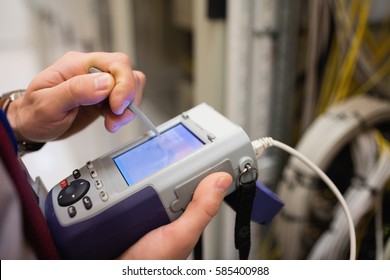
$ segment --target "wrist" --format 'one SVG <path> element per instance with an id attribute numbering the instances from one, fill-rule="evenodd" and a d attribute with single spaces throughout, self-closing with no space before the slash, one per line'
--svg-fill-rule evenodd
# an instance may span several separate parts
<path id="1" fill-rule="evenodd" d="M 24 95 L 25 91 L 23 90 L 15 90 L 6 93 L 2 95 L 0 104 L 2 109 L 4 113 L 7 117 L 9 123 L 13 131 L 14 135 L 17 140 L 17 141 L 28 140 L 23 137 L 19 130 L 17 123 L 17 116 L 18 118 L 17 112 L 18 102 L 19 104 L 21 100 L 20 98 Z"/>
<path id="2" fill-rule="evenodd" d="M 24 95 L 25 91 L 26 90 L 15 90 L 6 93 L 1 96 L 0 102 L 0 106 L 6 115 L 7 113 L 7 112 L 12 102 Z"/>
<path id="3" fill-rule="evenodd" d="M 0 105 L 1 108 L 4 112 L 7 118 L 12 129 L 18 145 L 18 150 L 20 155 L 23 155 L 29 152 L 37 151 L 46 143 L 42 143 L 31 141 L 23 136 L 18 125 L 18 109 L 17 109 L 25 92 L 25 90 L 16 90 L 6 93 L 1 96 Z"/>

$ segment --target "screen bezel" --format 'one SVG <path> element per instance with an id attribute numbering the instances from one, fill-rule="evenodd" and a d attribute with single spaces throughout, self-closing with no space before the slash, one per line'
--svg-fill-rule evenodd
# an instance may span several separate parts
<path id="1" fill-rule="evenodd" d="M 209 142 L 209 137 L 201 137 L 191 129 L 184 122 L 180 121 L 171 125 L 162 131 L 161 134 L 162 135 L 180 126 L 182 126 L 186 131 L 189 134 L 193 137 L 193 139 L 197 140 L 201 146 L 197 147 L 192 151 L 188 154 L 182 157 L 171 162 L 159 169 L 151 174 L 159 172 L 165 169 L 187 157 L 199 150 L 203 148 Z M 130 177 L 129 179 L 115 160 L 131 151 L 152 140 L 158 136 L 154 135 L 143 140 L 145 141 L 139 141 L 133 145 L 122 150 L 111 157 L 114 165 L 123 178 L 127 185 L 128 186 L 133 186 L 151 175 L 149 174 L 139 179 L 134 180 L 129 182 Z M 206 138 L 208 140 L 203 140 Z"/>

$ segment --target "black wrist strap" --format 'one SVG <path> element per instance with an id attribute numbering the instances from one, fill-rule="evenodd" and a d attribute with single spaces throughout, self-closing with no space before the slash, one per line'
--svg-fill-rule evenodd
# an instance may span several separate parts
<path id="1" fill-rule="evenodd" d="M 250 227 L 252 208 L 255 195 L 256 191 L 256 180 L 241 184 L 238 189 L 226 197 L 225 196 L 225 201 L 236 211 L 235 226 L 235 230 L 234 237 L 235 247 L 239 252 L 239 256 L 240 260 L 244 260 L 248 259 L 250 251 L 251 243 L 251 234 Z M 203 236 L 201 235 L 195 247 L 193 252 L 194 260 L 203 260 L 203 252 L 202 243 Z"/>
<path id="2" fill-rule="evenodd" d="M 241 184 L 237 192 L 237 197 L 238 207 L 236 211 L 235 230 L 235 246 L 239 251 L 239 256 L 240 260 L 248 259 L 249 254 L 251 245 L 251 232 L 250 227 L 252 207 L 256 189 L 256 181 L 252 181 L 250 182 Z"/>
<path id="3" fill-rule="evenodd" d="M 239 252 L 239 256 L 240 260 L 246 260 L 249 256 L 251 244 L 251 220 L 253 204 L 256 192 L 256 183 L 258 175 L 257 169 L 252 167 L 248 164 L 241 173 L 238 179 L 238 188 L 224 199 L 226 203 L 236 211 L 234 241 L 235 247 Z M 198 260 L 202 259 L 203 250 L 202 249 L 202 235 L 194 249 L 194 259 Z"/>
<path id="4" fill-rule="evenodd" d="M 239 181 L 239 185 L 238 189 L 226 197 L 225 196 L 225 201 L 236 211 L 235 228 L 235 247 L 239 252 L 239 256 L 240 260 L 248 259 L 251 245 L 251 233 L 250 226 L 253 203 L 256 192 L 257 169 L 249 167 L 241 174 L 249 173 L 251 179 L 245 182 L 240 175 Z"/>

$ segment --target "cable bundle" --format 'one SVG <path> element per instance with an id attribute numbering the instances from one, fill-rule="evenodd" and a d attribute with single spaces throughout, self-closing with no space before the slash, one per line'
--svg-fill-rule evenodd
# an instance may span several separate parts
<path id="1" fill-rule="evenodd" d="M 308 14 L 309 19 L 306 57 L 305 76 L 301 125 L 301 131 L 305 130 L 316 117 L 323 113 L 331 106 L 352 96 L 369 93 L 388 99 L 390 95 L 389 85 L 390 63 L 390 39 L 387 28 L 388 19 L 374 20 L 371 12 L 376 6 L 386 4 L 370 0 L 345 1 L 333 0 L 320 0 L 316 1 L 309 1 Z"/>
<path id="2" fill-rule="evenodd" d="M 313 122 L 299 142 L 296 149 L 308 158 L 322 170 L 328 170 L 332 162 L 344 147 L 359 135 L 368 129 L 382 123 L 390 122 L 390 103 L 367 95 L 353 97 L 334 107 Z M 285 206 L 280 215 L 275 218 L 273 230 L 276 250 L 280 252 L 279 258 L 286 259 L 302 259 L 306 258 L 316 238 L 322 232 L 316 233 L 311 224 L 311 210 L 310 205 L 318 192 L 318 179 L 315 173 L 295 158 L 291 158 L 284 170 L 282 179 L 277 187 L 277 192 L 280 198 L 285 202 Z M 366 168 L 364 165 L 361 169 Z M 312 232 L 311 236 L 308 231 Z"/>
<path id="3" fill-rule="evenodd" d="M 390 122 L 389 84 L 390 66 L 390 39 L 388 35 L 387 20 L 382 18 L 377 22 L 372 16 L 371 9 L 375 9 L 378 1 L 367 0 L 349 1 L 328 0 L 308 1 L 307 47 L 305 51 L 304 82 L 302 96 L 302 105 L 297 111 L 300 117 L 297 150 L 314 162 L 318 167 L 333 173 L 332 167 L 339 165 L 341 170 L 349 171 L 339 175 L 347 182 L 341 186 L 349 191 L 345 193 L 353 208 L 358 209 L 353 205 L 364 202 L 379 204 L 363 198 L 361 192 L 351 190 L 360 188 L 362 181 L 355 178 L 352 189 L 351 179 L 354 168 L 333 163 L 341 157 L 347 157 L 344 153 L 355 138 L 382 123 Z M 266 233 L 267 243 L 275 244 L 271 252 L 272 258 L 293 259 L 303 259 L 309 256 L 315 258 L 313 246 L 334 219 L 334 206 L 337 202 L 322 187 L 315 173 L 295 158 L 290 158 L 283 171 L 283 175 L 276 188 L 279 197 L 285 201 L 285 207 L 274 221 L 270 231 Z M 348 159 L 359 169 L 354 173 L 369 176 L 361 170 L 367 172 L 376 168 L 380 161 L 368 162 L 368 156 L 362 160 L 360 167 L 356 166 L 357 157 L 363 157 L 354 147 Z M 368 211 L 363 207 L 353 213 L 356 220 L 361 220 L 360 216 Z M 340 240 L 345 251 L 348 245 L 344 238 Z M 363 151 L 377 157 L 374 149 Z M 366 136 L 361 144 L 353 146 L 369 145 Z M 388 243 L 383 255 L 390 251 L 390 243 Z M 339 253 L 333 258 L 343 258 L 343 254 Z M 383 185 L 374 185 L 382 189 Z M 380 147 L 377 144 L 371 147 Z"/>
<path id="4" fill-rule="evenodd" d="M 358 137 L 352 144 L 352 157 L 355 168 L 356 176 L 352 179 L 352 183 L 344 195 L 345 199 L 352 214 L 353 222 L 357 227 L 364 217 L 375 209 L 375 205 L 382 205 L 382 200 L 378 201 L 390 176 L 390 149 L 385 145 L 383 140 L 379 141 L 377 139 L 381 139 L 379 132 L 371 130 L 358 136 Z M 322 234 L 320 238 L 316 243 L 308 257 L 310 259 L 340 259 L 345 258 L 348 247 L 348 227 L 341 208 L 337 206 L 333 220 L 328 230 Z M 383 236 L 381 227 L 382 222 L 379 214 L 377 234 L 378 234 L 376 250 L 377 254 L 377 258 L 383 259 Z M 381 213 L 381 208 L 375 212 Z"/>

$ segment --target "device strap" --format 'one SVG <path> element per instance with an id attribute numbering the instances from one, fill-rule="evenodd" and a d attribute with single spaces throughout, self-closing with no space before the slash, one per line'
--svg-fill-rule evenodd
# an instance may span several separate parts
<path id="1" fill-rule="evenodd" d="M 256 189 L 256 181 L 252 181 L 245 183 L 241 184 L 238 191 L 238 207 L 236 212 L 235 229 L 235 246 L 239 251 L 239 257 L 241 260 L 248 259 L 249 254 L 251 245 L 250 225 L 252 208 Z"/>
<path id="2" fill-rule="evenodd" d="M 226 197 L 225 200 L 236 212 L 235 227 L 235 247 L 239 252 L 239 257 L 241 260 L 248 259 L 251 245 L 251 233 L 250 226 L 252 210 L 254 199 L 256 192 L 256 183 L 258 175 L 257 169 L 252 167 L 248 164 L 245 168 L 240 174 L 238 181 L 239 186 L 237 190 L 231 194 Z"/>

